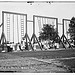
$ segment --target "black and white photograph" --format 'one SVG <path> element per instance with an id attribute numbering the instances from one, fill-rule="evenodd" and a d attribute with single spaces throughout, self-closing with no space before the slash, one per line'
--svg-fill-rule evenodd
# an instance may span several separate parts
<path id="1" fill-rule="evenodd" d="M 13 1 L 0 1 L 0 73 L 26 73 L 49 73 L 75 73 L 75 1 L 37 1 L 15 1 L 11 0 Z"/>

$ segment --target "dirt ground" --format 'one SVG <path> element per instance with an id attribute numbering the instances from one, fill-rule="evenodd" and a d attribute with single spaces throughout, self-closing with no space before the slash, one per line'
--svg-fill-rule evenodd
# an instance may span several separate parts
<path id="1" fill-rule="evenodd" d="M 14 52 L 4 53 L 0 53 L 0 72 L 2 73 L 6 72 L 9 73 L 15 72 L 13 73 L 71 73 L 75 72 L 75 50 L 70 50 L 66 49 L 68 50 L 60 50 L 46 51 L 32 51 L 28 52 L 30 51 L 22 52 Z M 66 58 L 70 58 L 71 59 L 66 59 Z M 65 59 L 62 59 L 63 58 Z"/>
<path id="2" fill-rule="evenodd" d="M 20 73 L 18 72 L 25 73 L 67 73 L 68 72 L 67 67 L 63 65 L 64 64 L 60 62 L 55 60 L 47 59 L 40 59 L 32 57 L 26 57 L 14 56 L 10 54 L 3 54 L 1 55 L 0 53 L 0 72 L 9 72 L 7 73 L 11 72 L 9 73 L 14 72 Z"/>

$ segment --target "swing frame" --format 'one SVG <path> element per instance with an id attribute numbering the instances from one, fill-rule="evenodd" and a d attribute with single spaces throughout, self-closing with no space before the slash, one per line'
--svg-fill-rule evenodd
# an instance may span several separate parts
<path id="1" fill-rule="evenodd" d="M 3 22 L 2 29 L 3 34 L 4 32 L 4 14 L 10 14 L 17 15 L 18 18 L 18 15 L 22 15 L 26 16 L 26 20 L 25 23 L 26 21 L 25 30 L 26 35 L 27 33 L 27 14 L 19 13 L 14 12 L 2 11 L 2 24 Z M 17 24 L 18 24 L 18 23 L 17 22 Z M 18 31 L 18 30 L 17 29 L 17 31 Z"/>
<path id="2" fill-rule="evenodd" d="M 64 39 L 66 39 L 66 41 L 69 45 L 72 50 L 73 48 L 69 41 L 66 37 L 64 31 L 65 20 L 66 21 L 73 21 L 69 19 L 64 19 L 62 20 L 63 26 L 63 33 L 61 37 L 61 38 L 63 41 L 64 44 Z"/>
<path id="3" fill-rule="evenodd" d="M 27 38 L 28 38 L 31 48 L 33 49 L 30 39 L 27 33 L 27 18 L 27 14 L 20 13 L 10 12 L 6 11 L 2 11 L 2 25 L 3 23 L 2 28 L 2 33 L 4 33 L 4 15 L 5 13 L 8 14 L 21 15 L 22 15 L 26 16 L 26 21 L 25 30 L 25 34 L 24 38 L 26 39 L 26 44 L 27 42 Z M 3 39 L 3 45 L 2 43 L 3 46 L 2 47 L 4 51 L 4 41 Z"/>
<path id="4" fill-rule="evenodd" d="M 61 39 L 61 38 L 58 34 L 58 18 L 51 17 L 43 16 L 33 15 L 33 34 L 31 40 L 32 42 L 32 38 L 35 42 L 35 38 L 36 38 L 41 50 L 42 50 L 42 47 L 40 45 L 35 33 L 35 17 L 46 18 L 51 19 L 55 19 L 56 21 L 56 30 L 57 34 L 56 32 L 58 39 L 59 37 L 59 40 L 62 44 L 65 49 L 66 49 L 65 45 Z M 42 43 L 41 44 L 42 46 Z"/>
<path id="5" fill-rule="evenodd" d="M 56 30 L 58 33 L 58 18 L 51 17 L 43 16 L 33 15 L 33 32 L 35 35 L 35 17 L 44 18 L 51 19 L 55 19 L 56 21 Z"/>
<path id="6" fill-rule="evenodd" d="M 43 50 L 41 46 L 42 45 L 42 42 L 41 45 L 40 44 L 38 39 L 35 33 L 35 17 L 45 18 L 52 19 L 56 19 L 56 30 L 58 34 L 58 18 L 50 17 L 43 16 L 33 15 L 33 34 L 31 38 L 31 42 L 33 40 L 34 43 L 36 38 L 36 40 L 41 50 Z"/>
<path id="7" fill-rule="evenodd" d="M 63 24 L 63 33 L 61 39 L 60 36 L 58 34 L 58 18 L 50 17 L 43 16 L 33 15 L 33 21 L 29 20 L 27 20 L 27 14 L 18 13 L 12 12 L 2 11 L 2 33 L 4 33 L 4 13 L 9 14 L 21 15 L 25 15 L 26 17 L 26 21 L 25 30 L 25 34 L 24 38 L 26 39 L 26 43 L 28 43 L 27 38 L 29 41 L 29 43 L 33 51 L 34 51 L 34 49 L 31 42 L 33 41 L 31 40 L 35 41 L 35 38 L 37 42 L 41 50 L 42 50 L 42 49 L 41 45 L 43 44 L 40 44 L 38 39 L 35 33 L 35 17 L 46 18 L 51 19 L 55 19 L 56 21 L 56 29 L 57 35 L 59 39 L 62 43 L 65 49 L 66 49 L 65 44 L 64 46 L 64 37 L 66 39 L 70 46 L 71 46 L 68 40 L 67 39 L 64 34 L 64 20 L 66 20 L 70 21 L 72 20 L 64 19 L 62 20 Z M 27 33 L 27 22 L 32 22 L 33 24 L 33 33 L 31 39 L 29 37 Z M 4 39 L 3 41 L 3 50 L 4 48 Z M 63 41 L 61 40 L 62 38 L 63 40 Z M 71 47 L 71 48 L 72 48 L 73 47 Z"/>

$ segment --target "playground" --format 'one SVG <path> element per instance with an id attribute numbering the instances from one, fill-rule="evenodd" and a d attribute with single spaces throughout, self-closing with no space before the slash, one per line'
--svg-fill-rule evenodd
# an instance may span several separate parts
<path id="1" fill-rule="evenodd" d="M 0 46 L 0 60 L 1 58 L 0 63 L 1 63 L 0 68 L 0 72 L 21 72 L 28 73 L 26 72 L 31 73 L 66 73 L 75 72 L 74 66 L 75 52 L 74 47 L 73 47 L 68 39 L 68 33 L 66 36 L 66 33 L 68 30 L 69 26 L 66 28 L 66 32 L 65 30 L 65 21 L 68 21 L 65 19 L 63 19 L 63 27 L 62 25 L 63 31 L 61 38 L 58 33 L 57 35 L 59 39 L 60 43 L 56 43 L 56 48 L 52 45 L 54 44 L 55 46 L 55 42 L 52 44 L 51 42 L 51 49 L 48 45 L 49 40 L 48 42 L 48 40 L 44 41 L 41 41 L 37 38 L 39 37 L 39 33 L 36 31 L 41 31 L 41 30 L 43 27 L 44 23 L 46 24 L 44 25 L 49 24 L 53 25 L 56 30 L 57 33 L 58 31 L 58 18 L 49 17 L 33 15 L 33 21 L 27 20 L 27 14 L 11 12 L 2 11 L 2 26 L 1 24 L 2 28 L 2 32 Z M 31 39 L 29 36 L 27 32 L 27 22 L 33 22 L 33 33 Z M 45 46 L 43 47 L 42 48 L 42 43 Z M 68 24 L 70 23 L 66 23 L 66 25 L 70 25 Z M 74 61 L 72 62 L 68 61 L 70 60 Z M 67 20 L 70 21 L 72 20 Z M 39 28 L 38 26 L 39 26 L 40 26 Z M 37 30 L 37 26 L 38 28 Z M 67 45 L 69 46 L 66 46 Z"/>
<path id="2" fill-rule="evenodd" d="M 51 11 L 51 9 L 47 16 L 47 10 L 46 9 L 46 14 L 43 12 L 45 11 L 41 12 L 42 8 L 41 7 L 42 4 L 35 5 L 29 4 L 33 6 L 30 7 L 30 5 L 28 9 L 28 7 L 25 7 L 25 10 L 23 9 L 24 7 L 23 5 L 21 10 L 26 12 L 20 12 L 16 9 L 16 11 L 6 10 L 7 8 L 4 8 L 5 10 L 1 10 L 1 14 L 0 12 L 1 17 L 1 21 L 0 28 L 1 32 L 0 39 L 0 72 L 13 72 L 36 73 L 71 73 L 75 72 L 75 45 L 75 41 L 71 36 L 71 34 L 75 34 L 73 32 L 73 30 L 70 34 L 69 30 L 72 28 L 70 26 L 75 24 L 74 20 L 70 19 L 71 18 L 67 19 L 64 16 L 61 20 L 61 22 L 59 22 L 59 17 L 55 16 L 54 15 L 56 14 L 53 14 L 53 16 L 50 16 L 49 14 Z M 53 29 L 55 33 L 56 37 L 55 37 L 53 36 L 54 39 L 51 39 L 50 35 L 49 34 L 46 34 L 50 36 L 47 37 L 49 38 L 44 40 L 42 39 L 40 39 L 40 35 L 43 31 L 46 26 L 51 26 Z M 35 10 L 40 11 L 36 13 L 36 11 L 32 10 L 35 8 L 36 8 Z M 19 8 L 20 6 L 18 7 L 19 4 L 16 5 L 18 6 L 14 5 Z M 46 33 L 50 32 L 51 28 L 48 32 Z M 53 9 L 55 6 L 54 7 L 51 6 Z M 47 6 L 47 7 L 51 8 L 48 6 Z M 38 7 L 39 7 L 41 8 L 39 9 Z M 34 8 L 33 9 L 29 9 L 32 8 Z M 10 4 L 7 5 L 9 5 L 11 6 Z M 38 13 L 40 12 L 41 14 Z M 12 6 L 14 7 L 15 8 L 13 5 Z M 33 7 L 34 5 L 35 7 Z M 36 7 L 37 6 L 38 6 L 37 8 Z M 39 10 L 37 10 L 38 8 Z M 54 10 L 53 12 L 55 12 Z M 53 33 L 51 34 L 53 35 Z M 30 12 L 32 13 L 29 13 Z M 43 13 L 43 16 L 42 14 Z M 30 19 L 31 18 L 33 19 Z M 56 38 L 56 41 L 55 39 Z"/>
<path id="3" fill-rule="evenodd" d="M 2 28 L 2 32 L 0 42 L 0 51 L 3 52 L 8 52 L 27 51 L 27 50 L 30 51 L 46 50 L 53 49 L 67 49 L 71 48 L 69 49 L 74 49 L 73 45 L 73 41 L 74 40 L 70 39 L 70 37 L 68 33 L 69 27 L 69 23 L 70 25 L 71 20 L 65 19 L 62 20 L 63 24 L 62 22 L 62 27 L 63 31 L 62 32 L 62 36 L 60 37 L 58 33 L 59 33 L 58 28 L 59 24 L 58 22 L 58 18 L 51 17 L 41 16 L 33 15 L 33 21 L 27 19 L 27 14 L 19 13 L 4 11 L 2 11 L 2 25 L 1 23 Z M 46 41 L 39 40 L 39 34 L 40 36 L 39 32 L 41 32 L 43 27 L 45 27 L 43 26 L 48 24 L 48 25 L 52 25 L 56 31 L 56 34 L 59 42 L 57 42 L 53 40 L 53 42 L 52 42 L 49 40 L 44 40 Z M 33 33 L 31 37 L 31 39 L 28 34 L 28 30 L 26 29 L 28 29 L 27 24 L 30 23 L 28 22 L 33 23 Z M 48 44 L 49 42 L 50 44 L 50 45 Z M 42 47 L 43 46 L 45 47 Z"/>

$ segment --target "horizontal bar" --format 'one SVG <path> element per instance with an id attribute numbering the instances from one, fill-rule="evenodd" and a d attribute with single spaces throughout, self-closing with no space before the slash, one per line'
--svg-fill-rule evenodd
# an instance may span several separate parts
<path id="1" fill-rule="evenodd" d="M 37 17 L 44 18 L 54 19 L 58 19 L 59 18 L 49 17 L 43 16 L 33 15 L 33 17 Z"/>
<path id="2" fill-rule="evenodd" d="M 27 20 L 27 22 L 34 22 L 31 20 Z"/>
<path id="3" fill-rule="evenodd" d="M 71 21 L 70 19 L 69 19 L 64 19 L 62 20 Z"/>
<path id="4" fill-rule="evenodd" d="M 64 25 L 62 23 L 58 23 L 60 25 Z"/>
<path id="5" fill-rule="evenodd" d="M 71 21 L 75 22 L 74 20 L 66 19 L 62 19 L 67 21 Z"/>
<path id="6" fill-rule="evenodd" d="M 20 13 L 10 12 L 6 11 L 2 11 L 2 13 L 14 14 L 19 15 L 28 15 L 26 14 Z"/>

